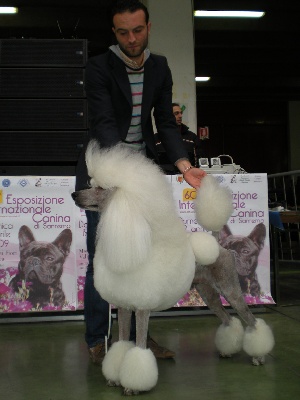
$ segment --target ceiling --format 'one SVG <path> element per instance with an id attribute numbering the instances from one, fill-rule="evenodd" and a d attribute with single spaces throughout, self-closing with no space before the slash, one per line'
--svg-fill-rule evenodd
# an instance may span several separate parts
<path id="1" fill-rule="evenodd" d="M 296 0 L 277 1 L 273 0 L 194 0 L 194 9 L 241 9 L 262 10 L 266 12 L 265 16 L 258 20 L 195 18 L 195 63 L 196 75 L 210 76 L 211 80 L 206 83 L 197 84 L 197 93 L 201 92 L 201 100 L 224 100 L 279 101 L 300 100 L 300 2 Z M 108 8 L 111 4 L 111 0 L 6 0 L 0 1 L 0 5 L 13 5 L 19 7 L 19 14 L 15 16 L 0 16 L 0 38 L 32 38 L 65 38 L 76 37 L 89 39 L 90 55 L 105 51 L 113 39 L 109 23 Z"/>

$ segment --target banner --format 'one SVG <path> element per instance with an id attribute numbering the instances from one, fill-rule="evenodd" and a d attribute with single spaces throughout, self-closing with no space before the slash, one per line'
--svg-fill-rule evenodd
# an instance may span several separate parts
<path id="1" fill-rule="evenodd" d="M 270 285 L 270 255 L 269 232 L 268 202 L 267 179 L 267 174 L 224 174 L 220 175 L 214 175 L 221 184 L 228 187 L 232 191 L 232 195 L 234 211 L 223 233 L 229 239 L 236 237 L 242 237 L 259 242 L 261 246 L 257 265 L 254 266 L 257 277 L 257 282 L 252 282 L 252 288 L 245 271 L 239 271 L 239 277 L 245 299 L 248 304 L 274 304 L 271 294 Z M 203 231 L 202 227 L 198 225 L 194 211 L 194 200 L 196 196 L 196 190 L 189 186 L 184 180 L 180 174 L 166 177 L 171 181 L 177 210 L 188 232 Z M 205 306 L 205 304 L 197 292 L 198 291 L 192 290 L 177 303 L 177 307 Z M 222 303 L 227 306 L 227 302 L 222 297 Z"/>
<path id="2" fill-rule="evenodd" d="M 77 306 L 77 298 L 75 258 L 75 206 L 71 196 L 75 183 L 74 177 L 16 177 L 0 177 L 0 308 L 0 312 L 17 312 L 42 311 L 75 310 Z"/>
<path id="3" fill-rule="evenodd" d="M 13 176 L 9 177 L 0 177 L 0 312 L 11 313 L 42 311 L 59 311 L 84 309 L 83 295 L 88 255 L 86 248 L 86 217 L 84 211 L 75 206 L 71 196 L 75 186 L 75 177 L 44 177 L 32 176 L 24 177 Z M 228 186 L 232 192 L 234 211 L 223 234 L 227 237 L 242 236 L 249 238 L 261 236 L 261 248 L 256 269 L 258 292 L 254 295 L 250 290 L 250 282 L 244 281 L 241 274 L 241 285 L 248 285 L 244 289 L 245 300 L 249 304 L 274 304 L 270 291 L 270 262 L 267 181 L 267 174 L 215 175 L 222 185 Z M 174 199 L 178 214 L 182 220 L 188 232 L 200 231 L 204 230 L 197 223 L 194 211 L 194 201 L 197 192 L 185 182 L 181 175 L 165 176 L 172 184 Z M 174 307 L 206 306 L 196 290 L 190 290 Z M 223 297 L 222 304 L 227 304 Z"/>

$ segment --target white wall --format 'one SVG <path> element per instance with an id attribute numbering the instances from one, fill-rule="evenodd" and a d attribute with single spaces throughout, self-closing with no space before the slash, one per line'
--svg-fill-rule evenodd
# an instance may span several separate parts
<path id="1" fill-rule="evenodd" d="M 173 76 L 173 101 L 185 105 L 186 109 L 183 115 L 183 122 L 189 126 L 190 130 L 196 133 L 197 129 L 196 112 L 196 91 L 195 76 L 194 53 L 193 0 L 144 0 L 143 2 L 148 8 L 152 25 L 150 36 L 149 45 L 150 51 L 157 54 L 162 54 L 166 56 Z"/>

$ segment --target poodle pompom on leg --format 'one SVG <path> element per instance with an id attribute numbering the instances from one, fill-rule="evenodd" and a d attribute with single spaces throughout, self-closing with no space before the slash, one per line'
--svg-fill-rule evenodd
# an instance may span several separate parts
<path id="1" fill-rule="evenodd" d="M 158 379 L 158 369 L 156 360 L 154 355 L 150 349 L 143 349 L 139 347 L 135 347 L 126 353 L 126 354 L 120 370 L 120 382 L 124 389 L 124 394 L 127 395 L 137 394 L 141 391 L 148 391 L 152 389 L 156 384 Z"/>
<path id="2" fill-rule="evenodd" d="M 242 348 L 244 333 L 244 329 L 241 322 L 238 318 L 232 317 L 228 326 L 224 324 L 220 325 L 217 331 L 215 339 L 215 343 L 221 357 L 229 357 L 233 354 L 239 352 Z"/>
<path id="3" fill-rule="evenodd" d="M 227 222 L 233 211 L 232 194 L 228 187 L 222 186 L 219 183 L 216 178 L 211 175 L 207 175 L 202 179 L 200 187 L 197 192 L 197 197 L 195 201 L 195 210 L 198 223 L 205 229 L 208 231 L 219 231 Z"/>
<path id="4" fill-rule="evenodd" d="M 252 357 L 252 364 L 257 366 L 264 364 L 265 360 L 265 356 L 273 349 L 275 342 L 272 330 L 265 322 L 265 321 L 257 317 L 255 327 L 247 327 L 245 331 L 243 342 L 243 348 L 246 353 Z"/>
<path id="5" fill-rule="evenodd" d="M 211 235 L 207 233 L 203 232 L 195 232 L 188 235 L 188 238 L 192 247 L 197 263 L 204 265 L 209 265 L 214 263 L 217 259 L 219 255 L 219 246 L 215 238 Z"/>
<path id="6" fill-rule="evenodd" d="M 110 349 L 104 358 L 102 365 L 102 371 L 104 376 L 107 380 L 107 384 L 110 386 L 120 386 L 120 370 L 126 354 L 128 351 L 134 347 L 134 343 L 127 341 L 118 341 L 112 345 Z"/>

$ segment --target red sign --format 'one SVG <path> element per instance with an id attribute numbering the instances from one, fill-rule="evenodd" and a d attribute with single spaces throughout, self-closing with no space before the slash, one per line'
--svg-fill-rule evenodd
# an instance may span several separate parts
<path id="1" fill-rule="evenodd" d="M 199 127 L 198 130 L 198 135 L 201 140 L 209 139 L 209 129 L 206 125 L 206 127 Z"/>

